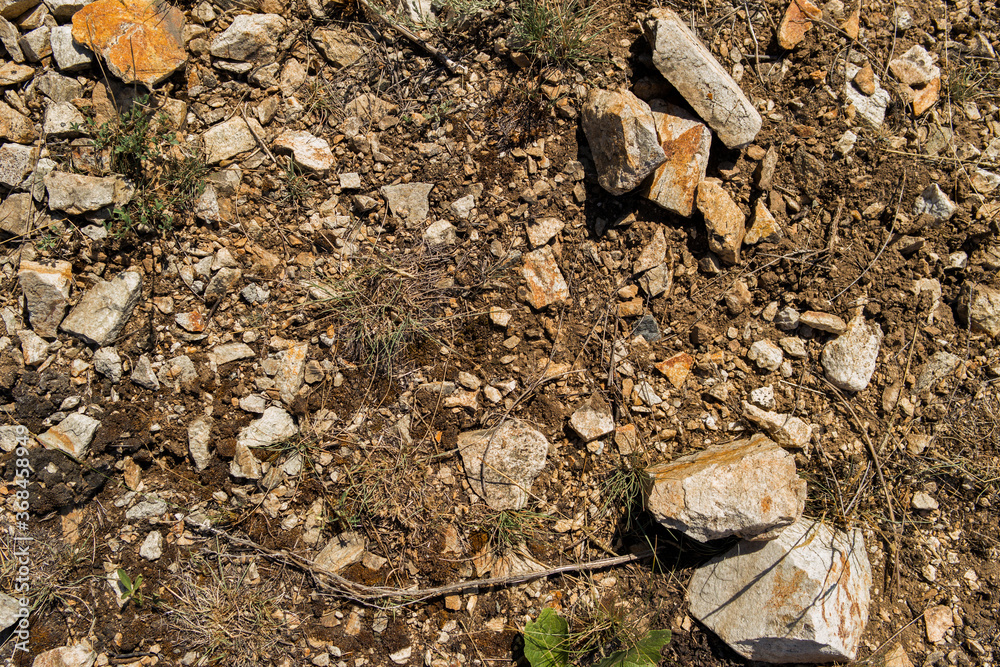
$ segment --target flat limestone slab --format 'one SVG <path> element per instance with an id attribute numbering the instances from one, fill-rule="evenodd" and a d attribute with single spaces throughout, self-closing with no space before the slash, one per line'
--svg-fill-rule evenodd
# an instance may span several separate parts
<path id="1" fill-rule="evenodd" d="M 733 649 L 749 660 L 777 663 L 820 663 L 853 660 L 863 631 L 868 620 L 872 574 L 861 532 L 856 529 L 849 534 L 806 518 L 784 529 L 776 539 L 764 543 L 742 541 L 726 553 L 709 561 L 695 572 L 689 586 L 690 613 L 713 631 Z"/>
<path id="2" fill-rule="evenodd" d="M 657 68 L 726 145 L 731 148 L 742 146 L 753 141 L 762 126 L 761 116 L 739 86 L 677 14 L 668 8 L 658 8 L 651 11 L 645 25 L 646 34 L 653 51 L 653 62 Z"/>

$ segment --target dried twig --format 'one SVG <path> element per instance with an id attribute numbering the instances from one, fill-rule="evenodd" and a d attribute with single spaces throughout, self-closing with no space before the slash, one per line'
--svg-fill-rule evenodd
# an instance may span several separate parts
<path id="1" fill-rule="evenodd" d="M 405 606 L 429 599 L 475 589 L 512 586 L 551 576 L 607 568 L 634 562 L 653 556 L 653 550 L 644 550 L 637 553 L 618 556 L 581 563 L 573 563 L 519 575 L 465 581 L 432 588 L 410 588 L 379 587 L 363 585 L 317 567 L 313 561 L 285 550 L 272 550 L 250 540 L 234 536 L 205 522 L 201 523 L 189 516 L 184 519 L 186 525 L 200 533 L 224 539 L 233 544 L 251 549 L 285 565 L 294 567 L 312 576 L 322 588 L 335 594 L 361 603 L 372 604 L 379 601 L 400 600 L 395 606 Z"/>
<path id="2" fill-rule="evenodd" d="M 415 45 L 422 49 L 438 61 L 453 74 L 465 76 L 468 72 L 466 67 L 450 59 L 445 53 L 421 39 L 415 34 L 373 7 L 367 0 L 360 0 L 361 4 L 372 14 L 388 27 L 400 33 Z"/>

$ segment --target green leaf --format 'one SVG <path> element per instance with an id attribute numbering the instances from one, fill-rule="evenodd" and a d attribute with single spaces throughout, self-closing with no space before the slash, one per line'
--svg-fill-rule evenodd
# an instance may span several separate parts
<path id="1" fill-rule="evenodd" d="M 655 667 L 660 661 L 660 653 L 662 649 L 671 639 L 671 632 L 667 630 L 654 630 L 649 632 L 629 650 L 616 652 L 597 663 L 596 667 Z"/>
<path id="2" fill-rule="evenodd" d="M 127 592 L 131 592 L 133 589 L 133 584 L 131 579 L 127 573 L 122 569 L 118 568 L 117 571 L 117 575 L 120 581 Z"/>
<path id="3" fill-rule="evenodd" d="M 550 608 L 544 608 L 534 622 L 528 622 L 525 627 L 524 634 L 525 645 L 524 652 L 526 658 L 532 667 L 563 667 L 568 664 L 568 622 Z"/>

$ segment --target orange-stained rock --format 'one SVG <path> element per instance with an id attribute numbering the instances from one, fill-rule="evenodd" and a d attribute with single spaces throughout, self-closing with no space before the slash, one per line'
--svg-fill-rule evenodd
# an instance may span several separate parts
<path id="1" fill-rule="evenodd" d="M 806 32 L 812 27 L 812 20 L 819 20 L 822 16 L 822 10 L 808 0 L 791 0 L 779 25 L 778 36 L 779 45 L 784 49 L 792 49 L 802 41 Z"/>
<path id="2" fill-rule="evenodd" d="M 528 300 L 532 307 L 536 309 L 544 308 L 550 304 L 567 299 L 570 295 L 568 287 L 556 261 L 550 246 L 544 246 L 539 249 L 525 254 L 522 274 L 526 282 L 528 290 Z"/>
<path id="3" fill-rule="evenodd" d="M 187 57 L 183 42 L 182 35 L 185 20 L 182 12 L 176 8 L 155 0 L 98 0 L 87 5 L 73 16 L 72 36 L 75 41 L 85 45 L 102 56 L 110 71 L 126 83 L 140 82 L 150 88 L 162 82 L 185 64 Z"/>
<path id="4" fill-rule="evenodd" d="M 669 380 L 676 389 L 682 387 L 688 376 L 694 360 L 688 353 L 680 352 L 661 362 L 655 364 L 655 368 Z"/>
<path id="5" fill-rule="evenodd" d="M 857 39 L 859 35 L 860 25 L 860 4 L 845 21 L 839 26 L 850 39 Z"/>
<path id="6" fill-rule="evenodd" d="M 702 181 L 698 187 L 696 197 L 697 207 L 703 214 L 709 239 L 709 249 L 716 254 L 726 263 L 735 264 L 739 262 L 739 254 L 746 232 L 746 218 L 742 211 L 723 188 L 719 179 L 710 178 Z"/>
<path id="7" fill-rule="evenodd" d="M 763 240 L 773 241 L 782 235 L 780 226 L 765 204 L 762 196 L 756 203 L 752 219 L 751 227 L 747 232 L 744 238 L 744 244 L 755 244 Z"/>
<path id="8" fill-rule="evenodd" d="M 687 217 L 693 213 L 697 185 L 705 176 L 712 134 L 709 128 L 682 109 L 674 105 L 669 104 L 660 106 L 651 106 L 659 143 L 667 159 L 649 176 L 643 189 L 644 195 L 666 209 Z"/>

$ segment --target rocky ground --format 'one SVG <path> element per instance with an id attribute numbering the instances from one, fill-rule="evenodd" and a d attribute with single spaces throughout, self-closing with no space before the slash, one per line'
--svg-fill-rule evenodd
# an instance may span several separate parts
<path id="1" fill-rule="evenodd" d="M 745 664 L 757 645 L 733 628 L 836 577 L 847 607 L 807 625 L 829 656 L 871 664 L 994 665 L 998 620 L 997 478 L 1000 435 L 999 279 L 1000 96 L 996 5 L 979 1 L 893 3 L 712 2 L 676 4 L 674 17 L 644 4 L 467 0 L 389 10 L 366 2 L 205 2 L 170 7 L 141 2 L 1 0 L 0 227 L 3 231 L 0 383 L 4 548 L 0 553 L 2 652 L 14 665 L 404 665 L 525 664 L 524 629 L 547 606 L 569 621 L 569 662 L 592 665 L 659 629 L 672 630 L 663 664 Z M 768 570 L 776 559 L 792 568 L 767 596 L 741 595 L 739 619 L 720 620 L 706 580 Z M 764 566 L 738 560 L 748 553 L 773 554 Z"/>

